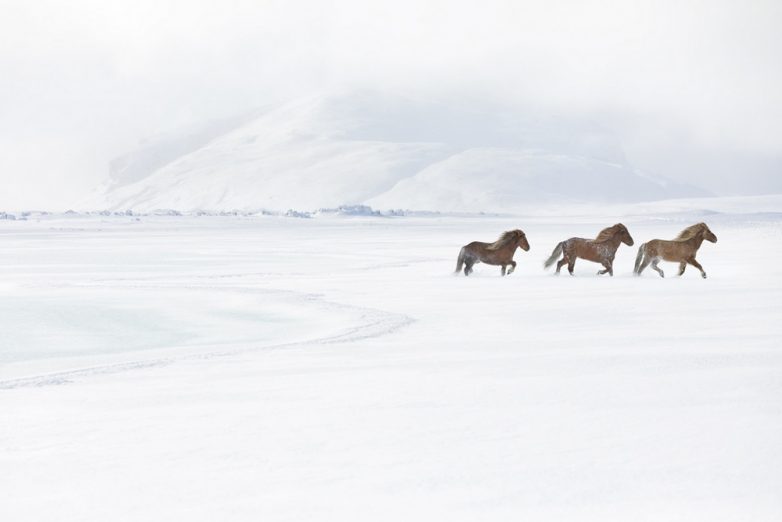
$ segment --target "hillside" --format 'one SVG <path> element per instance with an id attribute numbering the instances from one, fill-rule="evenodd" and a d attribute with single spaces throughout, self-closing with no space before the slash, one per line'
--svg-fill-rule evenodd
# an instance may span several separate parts
<path id="1" fill-rule="evenodd" d="M 518 210 L 533 202 L 629 202 L 704 195 L 699 189 L 641 175 L 626 159 L 619 141 L 610 133 L 589 122 L 508 111 L 500 107 L 478 107 L 384 96 L 364 92 L 338 96 L 315 96 L 152 138 L 111 163 L 110 179 L 85 206 L 92 208 L 150 210 L 159 208 L 219 210 L 234 209 L 304 210 L 360 203 L 382 208 L 479 212 Z"/>

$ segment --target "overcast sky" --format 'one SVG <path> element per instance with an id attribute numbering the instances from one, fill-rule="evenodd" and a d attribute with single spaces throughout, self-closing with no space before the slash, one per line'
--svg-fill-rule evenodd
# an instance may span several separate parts
<path id="1" fill-rule="evenodd" d="M 65 206 L 106 177 L 108 160 L 133 148 L 140 139 L 160 131 L 234 113 L 316 91 L 357 87 L 449 97 L 483 97 L 512 107 L 527 105 L 597 118 L 618 133 L 632 162 L 639 167 L 726 194 L 782 191 L 782 1 L 618 1 L 614 2 L 496 1 L 278 1 L 52 0 L 0 0 L 0 209 Z"/>

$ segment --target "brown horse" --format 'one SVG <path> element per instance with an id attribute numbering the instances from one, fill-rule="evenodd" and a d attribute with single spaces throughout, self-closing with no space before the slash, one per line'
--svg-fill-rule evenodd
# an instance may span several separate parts
<path id="1" fill-rule="evenodd" d="M 548 259 L 544 263 L 545 268 L 550 267 L 559 256 L 564 255 L 557 265 L 556 274 L 559 274 L 561 267 L 567 263 L 569 274 L 573 275 L 576 258 L 580 258 L 602 264 L 605 269 L 598 271 L 598 275 L 608 273 L 613 277 L 613 270 L 612 266 L 616 251 L 622 242 L 632 247 L 634 242 L 627 229 L 623 224 L 618 223 L 601 231 L 595 239 L 571 238 L 558 244 Z"/>
<path id="2" fill-rule="evenodd" d="M 510 265 L 507 275 L 511 274 L 515 269 L 517 264 L 513 259 L 516 248 L 520 248 L 528 252 L 530 247 L 524 231 L 517 229 L 504 232 L 495 243 L 486 243 L 476 241 L 462 247 L 458 257 L 455 274 L 460 272 L 463 266 L 465 277 L 473 272 L 473 265 L 479 262 L 502 267 L 501 272 L 502 276 L 506 276 L 506 267 Z"/>
<path id="3" fill-rule="evenodd" d="M 704 239 L 713 243 L 717 243 L 717 238 L 705 223 L 701 222 L 686 228 L 674 240 L 663 240 L 655 239 L 643 244 L 639 248 L 635 264 L 634 273 L 640 276 L 645 268 L 651 263 L 652 267 L 663 278 L 665 273 L 658 266 L 660 260 L 679 262 L 679 276 L 683 275 L 688 262 L 700 271 L 703 278 L 707 276 L 701 265 L 694 258 Z"/>

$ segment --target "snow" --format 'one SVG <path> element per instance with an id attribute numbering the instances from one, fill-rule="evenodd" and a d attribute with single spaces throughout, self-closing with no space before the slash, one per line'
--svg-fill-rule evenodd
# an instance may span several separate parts
<path id="1" fill-rule="evenodd" d="M 0 411 L 1 519 L 6 520 L 581 520 L 779 520 L 782 515 L 782 411 L 779 407 L 782 377 L 782 267 L 773 261 L 782 253 L 782 207 L 767 197 L 764 208 L 751 199 L 620 207 L 585 207 L 579 215 L 378 217 L 323 214 L 307 220 L 274 216 L 170 216 L 30 215 L 26 221 L 0 221 Z M 578 260 L 575 277 L 543 271 L 542 264 L 558 241 L 573 236 L 593 237 L 603 227 L 622 220 L 638 245 L 652 238 L 671 238 L 695 219 L 705 219 L 720 241 L 702 246 L 698 258 L 710 276 L 705 281 L 690 267 L 683 277 L 631 276 L 636 247 L 619 247 L 613 278 L 595 275 L 598 265 Z M 512 227 L 525 230 L 532 250 L 516 253 L 517 272 L 502 279 L 497 268 L 479 264 L 470 278 L 452 275 L 460 246 L 474 240 L 490 241 Z"/>
<path id="2" fill-rule="evenodd" d="M 232 118 L 161 134 L 114 161 L 110 178 L 100 190 L 78 205 L 83 210 L 111 209 L 147 212 L 160 208 L 181 210 L 312 210 L 343 205 L 366 204 L 382 210 L 397 208 L 466 212 L 513 211 L 530 202 L 578 201 L 597 202 L 643 201 L 705 195 L 704 191 L 638 171 L 627 159 L 617 136 L 591 122 L 481 104 L 468 106 L 361 91 L 305 97 Z"/>

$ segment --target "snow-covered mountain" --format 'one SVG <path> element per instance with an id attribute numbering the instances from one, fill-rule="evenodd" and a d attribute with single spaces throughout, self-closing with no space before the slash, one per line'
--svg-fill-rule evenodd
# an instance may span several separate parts
<path id="1" fill-rule="evenodd" d="M 139 148 L 113 161 L 109 180 L 86 205 L 95 208 L 146 210 L 169 208 L 181 210 L 267 209 L 271 210 L 308 209 L 362 203 L 379 208 L 461 211 L 504 211 L 524 209 L 524 205 L 564 201 L 627 202 L 700 195 L 699 189 L 641 175 L 626 159 L 620 143 L 612 134 L 588 122 L 535 116 L 496 107 L 433 102 L 361 92 L 338 96 L 314 96 L 147 140 Z"/>

